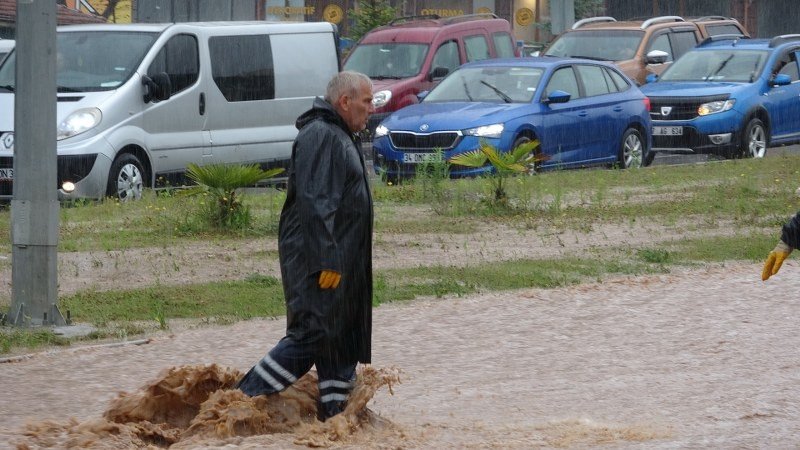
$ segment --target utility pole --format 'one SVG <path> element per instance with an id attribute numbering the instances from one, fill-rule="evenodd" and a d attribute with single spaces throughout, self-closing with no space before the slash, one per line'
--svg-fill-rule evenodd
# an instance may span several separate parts
<path id="1" fill-rule="evenodd" d="M 10 323 L 19 326 L 65 325 L 66 321 L 57 307 L 57 253 L 59 209 L 57 194 L 56 113 L 56 40 L 57 8 L 54 0 L 17 0 L 16 37 L 16 80 L 14 118 L 15 139 L 13 168 L 14 172 L 13 198 L 11 203 L 12 277 L 12 302 L 8 318 Z"/>
<path id="2" fill-rule="evenodd" d="M 551 32 L 554 36 L 561 33 L 572 26 L 575 21 L 575 15 L 574 0 L 551 0 L 550 3 L 551 27 Z"/>

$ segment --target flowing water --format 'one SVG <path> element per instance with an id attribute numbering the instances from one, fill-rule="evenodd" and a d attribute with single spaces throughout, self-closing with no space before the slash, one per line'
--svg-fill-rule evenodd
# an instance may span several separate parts
<path id="1" fill-rule="evenodd" d="M 322 424 L 315 417 L 316 380 L 313 371 L 281 395 L 250 398 L 231 388 L 238 378 L 283 335 L 284 318 L 246 321 L 227 326 L 207 326 L 155 336 L 143 345 L 78 347 L 47 352 L 0 365 L 0 448 L 393 448 L 621 448 L 652 449 L 695 448 L 800 448 L 800 335 L 796 318 L 800 315 L 800 267 L 790 260 L 776 277 L 761 283 L 759 265 L 747 264 L 677 271 L 668 275 L 616 279 L 558 289 L 532 289 L 386 305 L 375 310 L 373 366 L 361 367 L 357 386 L 344 413 Z"/>

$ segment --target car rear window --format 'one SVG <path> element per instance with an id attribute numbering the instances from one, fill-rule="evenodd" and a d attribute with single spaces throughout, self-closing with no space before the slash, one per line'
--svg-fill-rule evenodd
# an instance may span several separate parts
<path id="1" fill-rule="evenodd" d="M 718 25 L 706 25 L 705 27 L 706 31 L 709 36 L 713 36 L 726 34 L 743 35 L 742 31 L 734 24 L 722 24 Z"/>

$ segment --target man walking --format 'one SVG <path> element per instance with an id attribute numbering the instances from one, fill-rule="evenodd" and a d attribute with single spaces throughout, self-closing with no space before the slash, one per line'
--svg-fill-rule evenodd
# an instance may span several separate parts
<path id="1" fill-rule="evenodd" d="M 320 394 L 318 417 L 324 420 L 342 411 L 355 380 L 355 369 L 358 362 L 370 363 L 371 354 L 372 259 L 371 255 L 373 214 L 372 201 L 364 160 L 356 133 L 364 129 L 372 108 L 372 82 L 364 74 L 346 71 L 336 75 L 328 84 L 325 99 L 317 98 L 310 110 L 300 116 L 296 123 L 299 133 L 294 143 L 289 171 L 287 197 L 281 214 L 279 228 L 279 255 L 287 312 L 287 334 L 239 381 L 238 388 L 249 396 L 281 392 L 316 365 Z"/>

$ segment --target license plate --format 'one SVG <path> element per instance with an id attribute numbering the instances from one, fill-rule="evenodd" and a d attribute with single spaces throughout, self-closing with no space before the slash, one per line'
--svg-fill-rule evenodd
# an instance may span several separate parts
<path id="1" fill-rule="evenodd" d="M 403 163 L 416 164 L 428 162 L 437 162 L 441 161 L 440 154 L 436 153 L 403 153 Z"/>
<path id="2" fill-rule="evenodd" d="M 677 126 L 654 126 L 653 129 L 653 135 L 662 136 L 678 136 L 683 135 L 683 127 Z"/>
<path id="3" fill-rule="evenodd" d="M 13 168 L 0 168 L 0 180 L 12 180 L 13 178 Z"/>

